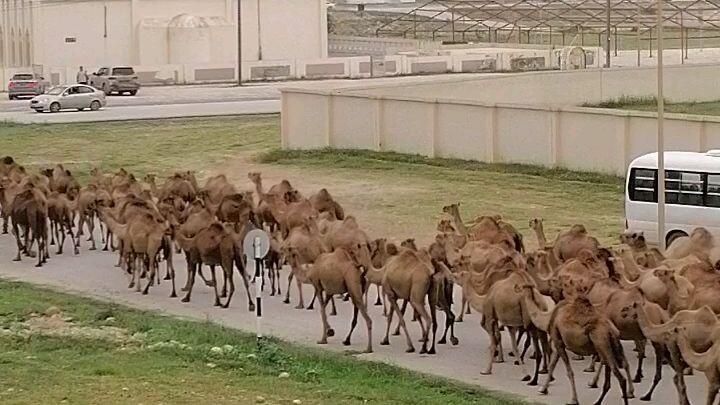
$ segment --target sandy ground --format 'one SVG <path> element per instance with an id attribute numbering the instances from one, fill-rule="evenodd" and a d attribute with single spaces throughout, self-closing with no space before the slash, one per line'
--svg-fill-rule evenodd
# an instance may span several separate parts
<path id="1" fill-rule="evenodd" d="M 197 283 L 192 302 L 184 304 L 178 299 L 169 299 L 170 286 L 168 282 L 153 288 L 146 297 L 127 289 L 128 278 L 114 265 L 116 257 L 108 252 L 90 252 L 85 241 L 79 256 L 53 256 L 45 267 L 37 269 L 28 258 L 19 264 L 9 261 L 15 252 L 13 238 L 4 234 L 0 239 L 0 276 L 8 279 L 21 280 L 145 309 L 157 310 L 171 315 L 201 320 L 209 319 L 220 324 L 249 331 L 255 331 L 256 320 L 253 313 L 248 312 L 246 293 L 240 286 L 228 311 L 212 307 L 212 290 Z M 509 362 L 495 365 L 493 376 L 481 376 L 480 371 L 486 363 L 487 338 L 476 315 L 467 316 L 465 322 L 457 325 L 456 333 L 460 340 L 460 346 L 439 346 L 437 355 L 431 356 L 405 353 L 404 337 L 391 337 L 391 346 L 379 346 L 386 324 L 380 308 L 372 307 L 374 354 L 358 356 L 370 360 L 387 362 L 422 372 L 448 377 L 494 390 L 517 394 L 531 401 L 553 404 L 566 403 L 570 397 L 569 385 L 563 366 L 559 364 L 549 396 L 538 396 L 536 387 L 529 387 L 520 381 L 522 374 L 519 367 Z M 245 174 L 252 170 L 261 170 L 269 185 L 285 176 L 306 194 L 326 186 L 345 204 L 347 211 L 356 215 L 372 236 L 383 234 L 400 239 L 410 234 L 418 236 L 420 240 L 428 240 L 432 235 L 432 229 L 417 229 L 417 224 L 399 224 L 373 214 L 373 198 L 387 191 L 387 185 L 373 179 L 339 180 L 330 173 L 318 169 L 304 170 L 252 164 L 242 160 L 224 168 L 238 185 L 250 185 Z M 280 298 L 265 296 L 265 317 L 262 322 L 263 332 L 300 344 L 313 345 L 320 336 L 320 317 L 317 311 L 292 309 L 297 302 L 297 291 L 294 286 L 291 292 L 292 305 L 285 305 Z M 325 348 L 332 350 L 363 350 L 366 340 L 365 324 L 360 319 L 351 348 L 342 347 L 341 341 L 347 332 L 351 313 L 351 305 L 338 301 L 339 316 L 331 318 L 331 324 L 338 332 Z M 582 372 L 587 362 L 573 362 L 581 404 L 594 402 L 600 391 L 585 388 L 591 376 Z M 671 380 L 672 372 L 666 365 L 663 369 L 664 378 L 656 392 L 654 402 L 660 404 L 677 404 L 677 396 Z M 693 403 L 700 403 L 704 396 L 705 380 L 702 375 L 688 377 L 688 391 Z M 636 396 L 644 394 L 650 383 L 654 372 L 654 356 L 649 348 L 645 369 L 645 379 L 636 388 Z M 178 271 L 178 289 L 185 281 L 184 260 L 176 255 L 175 260 Z M 605 404 L 621 404 L 618 386 L 615 381 Z M 393 192 L 416 192 L 426 186 L 405 184 L 392 188 Z M 638 363 L 630 345 L 625 345 L 633 368 Z M 419 339 L 419 327 L 413 323 L 409 328 L 414 340 Z M 304 295 L 307 303 L 311 296 L 311 289 L 306 287 Z M 529 360 L 525 368 L 531 372 L 534 363 Z M 439 315 L 441 325 L 445 316 Z M 510 346 L 506 340 L 505 349 Z"/>

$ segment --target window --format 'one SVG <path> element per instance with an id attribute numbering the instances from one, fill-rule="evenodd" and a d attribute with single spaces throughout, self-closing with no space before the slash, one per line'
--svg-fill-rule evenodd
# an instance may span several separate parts
<path id="1" fill-rule="evenodd" d="M 666 202 L 669 204 L 692 205 L 703 206 L 703 179 L 704 175 L 699 173 L 694 173 L 674 171 L 666 171 Z"/>
<path id="2" fill-rule="evenodd" d="M 117 75 L 126 76 L 133 75 L 134 71 L 132 67 L 118 67 L 112 69 L 112 75 Z"/>
<path id="3" fill-rule="evenodd" d="M 31 74 L 14 74 L 11 80 L 33 80 L 33 75 Z"/>
<path id="4" fill-rule="evenodd" d="M 84 86 L 80 86 L 77 88 L 79 93 L 83 94 L 92 93 L 95 91 L 89 87 Z"/>
<path id="5" fill-rule="evenodd" d="M 631 172 L 630 190 L 629 191 L 630 199 L 634 201 L 649 202 L 656 202 L 656 194 L 655 187 L 657 170 L 651 169 L 633 169 Z"/>
<path id="6" fill-rule="evenodd" d="M 720 207 L 720 175 L 716 174 L 708 174 L 707 177 L 706 205 L 710 207 Z"/>

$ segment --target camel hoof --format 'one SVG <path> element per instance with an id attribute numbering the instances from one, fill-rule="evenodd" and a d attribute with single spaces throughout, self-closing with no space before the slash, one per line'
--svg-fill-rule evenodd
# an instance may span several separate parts
<path id="1" fill-rule="evenodd" d="M 642 401 L 649 401 L 651 400 L 651 396 L 647 395 L 644 396 L 639 399 Z"/>
<path id="2" fill-rule="evenodd" d="M 18 262 L 22 260 L 21 259 L 16 257 L 16 259 L 15 257 L 12 261 Z"/>
<path id="3" fill-rule="evenodd" d="M 527 375 L 523 377 L 521 381 L 526 382 L 531 380 L 531 376 Z"/>
<path id="4" fill-rule="evenodd" d="M 333 316 L 337 316 L 337 312 L 335 311 L 333 311 L 328 315 Z"/>
<path id="5" fill-rule="evenodd" d="M 107 251 L 110 250 L 106 247 L 105 247 L 101 250 L 103 251 Z"/>
<path id="6" fill-rule="evenodd" d="M 458 318 L 454 321 L 457 323 L 461 323 L 463 322 L 463 318 L 461 317 Z"/>
<path id="7" fill-rule="evenodd" d="M 210 287 L 214 287 L 215 285 L 215 283 L 211 281 L 207 281 L 205 282 L 206 286 Z"/>
<path id="8" fill-rule="evenodd" d="M 35 267 L 38 268 L 42 267 L 42 264 L 36 264 Z"/>
<path id="9" fill-rule="evenodd" d="M 285 298 L 283 301 L 284 304 L 290 304 L 290 302 L 289 298 Z"/>
<path id="10" fill-rule="evenodd" d="M 370 353 L 373 353 L 373 349 L 371 348 L 369 348 L 364 351 L 362 352 L 368 354 Z"/>
<path id="11" fill-rule="evenodd" d="M 180 292 L 186 292 L 190 289 L 186 287 L 182 287 L 180 290 L 182 291 Z"/>
<path id="12" fill-rule="evenodd" d="M 634 380 L 633 378 L 633 383 L 638 383 L 642 382 L 642 376 L 635 376 Z"/>
<path id="13" fill-rule="evenodd" d="M 546 369 L 541 369 L 538 373 L 542 375 L 544 375 L 548 374 L 548 370 Z"/>
<path id="14" fill-rule="evenodd" d="M 388 339 L 383 339 L 380 343 L 380 345 L 385 346 L 390 344 Z"/>
<path id="15" fill-rule="evenodd" d="M 188 297 L 184 297 L 181 301 L 181 302 L 186 303 L 190 302 L 190 299 Z"/>
<path id="16" fill-rule="evenodd" d="M 437 343 L 440 344 L 446 344 L 447 342 L 445 338 L 440 339 Z"/>
<path id="17" fill-rule="evenodd" d="M 170 298 L 177 298 L 177 296 L 176 292 L 172 292 L 170 296 Z"/>
<path id="18" fill-rule="evenodd" d="M 627 395 L 627 399 L 634 399 L 635 397 L 634 393 L 628 393 Z"/>
<path id="19" fill-rule="evenodd" d="M 167 275 L 162 279 L 165 280 L 171 280 L 171 277 L 168 275 Z"/>
<path id="20" fill-rule="evenodd" d="M 538 393 L 541 395 L 546 395 L 548 394 L 548 390 L 545 388 L 541 388 Z"/>
<path id="21" fill-rule="evenodd" d="M 512 363 L 517 366 L 521 365 L 520 364 L 520 361 L 518 360 L 517 360 Z"/>
<path id="22" fill-rule="evenodd" d="M 143 290 L 142 295 L 148 295 L 148 291 L 144 291 Z"/>
<path id="23" fill-rule="evenodd" d="M 592 382 L 587 384 L 588 388 L 593 389 L 597 389 L 598 387 L 597 383 L 592 383 Z"/>
<path id="24" fill-rule="evenodd" d="M 335 332 L 333 328 L 328 328 L 327 333 L 328 336 L 331 337 L 335 336 Z"/>
<path id="25" fill-rule="evenodd" d="M 594 365 L 593 367 L 588 367 L 583 370 L 583 372 L 588 373 L 594 373 L 595 371 Z"/>
<path id="26" fill-rule="evenodd" d="M 221 307 L 221 306 L 220 302 L 217 302 L 217 301 L 212 305 L 215 307 Z"/>
<path id="27" fill-rule="evenodd" d="M 405 352 L 408 353 L 413 353 L 415 352 L 415 348 L 411 346 L 412 347 L 408 347 Z"/>
<path id="28" fill-rule="evenodd" d="M 373 305 L 378 306 L 382 306 L 382 302 L 375 302 L 375 304 Z"/>
<path id="29" fill-rule="evenodd" d="M 459 343 L 459 339 L 456 337 L 452 337 L 451 336 L 450 341 L 453 346 L 457 346 Z"/>
<path id="30" fill-rule="evenodd" d="M 345 340 L 341 343 L 345 346 L 350 346 L 351 344 L 350 340 Z"/>
<path id="31" fill-rule="evenodd" d="M 427 354 L 431 355 L 435 355 L 436 353 L 436 352 L 435 348 L 431 348 L 431 349 L 427 351 Z"/>
<path id="32" fill-rule="evenodd" d="M 252 303 L 250 303 L 248 307 L 249 312 L 254 312 L 255 310 L 256 309 L 254 304 Z"/>
<path id="33" fill-rule="evenodd" d="M 538 384 L 538 382 L 536 381 L 531 381 L 526 385 L 531 386 L 537 386 Z"/>
<path id="34" fill-rule="evenodd" d="M 299 304 L 293 308 L 297 309 L 304 309 L 304 305 L 300 304 Z"/>
<path id="35" fill-rule="evenodd" d="M 491 371 L 487 370 L 484 370 L 479 372 L 481 373 L 479 374 L 484 375 L 491 375 Z"/>
<path id="36" fill-rule="evenodd" d="M 79 255 L 80 254 L 79 249 L 74 249 L 74 253 L 75 255 Z"/>
<path id="37" fill-rule="evenodd" d="M 89 249 L 90 251 L 94 251 L 98 249 L 95 247 L 90 247 Z"/>
<path id="38" fill-rule="evenodd" d="M 400 332 L 398 331 L 394 331 L 392 334 L 392 336 L 399 336 L 400 334 Z"/>
<path id="39" fill-rule="evenodd" d="M 317 340 L 317 344 L 322 345 L 323 345 L 327 344 L 327 340 L 319 340 L 318 342 Z"/>

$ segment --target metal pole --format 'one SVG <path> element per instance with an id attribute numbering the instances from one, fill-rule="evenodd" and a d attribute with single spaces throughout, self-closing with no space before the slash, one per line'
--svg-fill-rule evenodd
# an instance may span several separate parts
<path id="1" fill-rule="evenodd" d="M 611 39 L 610 35 L 611 27 L 611 0 L 607 0 L 606 7 L 606 50 L 606 55 L 605 68 L 609 68 L 611 64 Z"/>
<path id="2" fill-rule="evenodd" d="M 657 214 L 659 250 L 664 253 L 666 247 L 665 238 L 665 173 L 664 150 L 664 100 L 663 77 L 663 25 L 664 21 L 663 4 L 663 0 L 657 0 L 657 31 L 658 37 L 657 44 L 658 48 L 657 73 L 657 132 L 658 174 L 657 179 L 658 183 Z"/>
<path id="3" fill-rule="evenodd" d="M 237 50 L 237 60 L 238 82 L 238 86 L 242 86 L 242 22 L 242 13 L 241 6 L 242 0 L 238 0 L 237 3 Z"/>
<path id="4" fill-rule="evenodd" d="M 651 28 L 648 30 L 649 34 L 649 57 L 651 58 L 653 57 L 652 48 L 653 37 L 652 36 L 652 28 Z"/>
<path id="5" fill-rule="evenodd" d="M 256 296 L 256 336 L 257 342 L 259 345 L 262 338 L 261 320 L 262 322 L 262 294 L 263 272 L 262 265 L 263 267 L 262 258 L 260 252 L 260 248 L 261 242 L 259 237 L 256 237 L 253 244 L 254 248 L 255 274 Z"/>
<path id="6" fill-rule="evenodd" d="M 641 35 L 640 28 L 638 25 L 637 32 L 637 67 L 641 66 Z"/>
<path id="7" fill-rule="evenodd" d="M 618 55 L 618 29 L 616 25 L 614 28 L 614 56 L 617 57 Z"/>
<path id="8" fill-rule="evenodd" d="M 685 54 L 684 47 L 684 23 L 683 14 L 684 13 L 680 12 L 680 30 L 679 32 L 680 38 L 681 64 L 684 64 L 684 52 Z"/>

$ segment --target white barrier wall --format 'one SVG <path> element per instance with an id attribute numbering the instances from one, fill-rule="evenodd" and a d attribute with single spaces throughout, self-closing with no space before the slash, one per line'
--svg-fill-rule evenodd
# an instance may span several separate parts
<path id="1" fill-rule="evenodd" d="M 469 159 L 490 162 L 525 163 L 623 175 L 629 162 L 636 157 L 655 150 L 656 120 L 654 113 L 574 107 L 561 107 L 482 103 L 442 99 L 393 98 L 317 90 L 283 89 L 282 138 L 284 148 L 307 149 L 328 147 L 364 149 L 416 154 L 432 157 Z M 666 146 L 668 150 L 701 151 L 720 147 L 720 117 L 666 114 Z"/>

